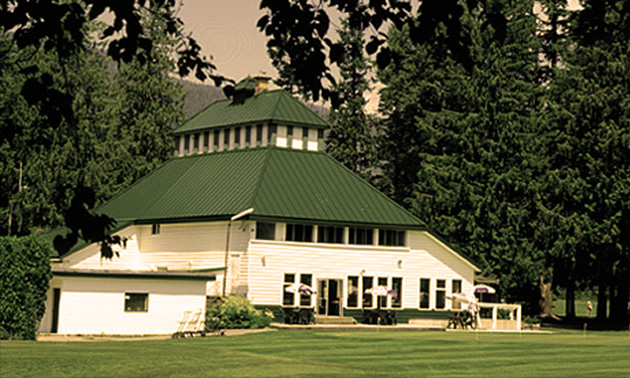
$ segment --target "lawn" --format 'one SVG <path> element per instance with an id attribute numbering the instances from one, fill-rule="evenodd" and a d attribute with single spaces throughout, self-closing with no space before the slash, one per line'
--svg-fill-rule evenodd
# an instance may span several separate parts
<path id="1" fill-rule="evenodd" d="M 538 377 L 559 376 L 630 376 L 630 335 L 626 332 L 590 332 L 585 335 L 578 331 L 549 334 L 512 334 L 460 332 L 399 331 L 300 331 L 283 330 L 239 336 L 152 341 L 65 342 L 61 343 L 27 342 L 0 342 L 0 376 L 5 377 L 148 377 L 191 376 L 233 377 L 254 376 L 452 376 L 458 377 L 493 376 L 534 376 Z"/>

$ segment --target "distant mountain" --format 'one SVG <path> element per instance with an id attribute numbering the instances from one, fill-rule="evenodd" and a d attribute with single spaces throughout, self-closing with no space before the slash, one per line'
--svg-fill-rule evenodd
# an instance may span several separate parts
<path id="1" fill-rule="evenodd" d="M 212 103 L 219 100 L 225 99 L 226 97 L 223 92 L 222 88 L 213 86 L 195 83 L 184 80 L 178 80 L 184 88 L 186 92 L 183 111 L 184 109 L 185 120 L 196 114 Z"/>

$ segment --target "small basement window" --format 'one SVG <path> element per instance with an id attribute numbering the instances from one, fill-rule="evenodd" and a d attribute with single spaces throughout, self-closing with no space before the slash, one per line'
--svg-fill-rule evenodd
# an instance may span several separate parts
<path id="1" fill-rule="evenodd" d="M 148 293 L 125 293 L 125 299 L 124 312 L 148 312 Z"/>

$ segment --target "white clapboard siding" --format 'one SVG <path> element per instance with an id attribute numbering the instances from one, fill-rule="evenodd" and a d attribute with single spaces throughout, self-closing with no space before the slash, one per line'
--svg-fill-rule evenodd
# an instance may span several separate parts
<path id="1" fill-rule="evenodd" d="M 52 288 L 60 289 L 61 293 L 59 307 L 58 334 L 166 334 L 175 332 L 178 328 L 185 312 L 201 312 L 201 318 L 205 315 L 206 285 L 205 281 L 153 279 L 123 279 L 119 278 L 63 277 L 51 281 L 51 289 L 48 294 L 48 302 L 52 304 Z M 148 293 L 148 310 L 144 312 L 124 312 L 125 293 Z M 52 324 L 52 305 L 47 309 L 39 332 L 50 332 Z"/>
<path id="2" fill-rule="evenodd" d="M 403 277 L 403 308 L 418 308 L 419 278 L 447 279 L 448 285 L 446 291 L 450 290 L 450 280 L 461 279 L 464 288 L 472 287 L 474 272 L 472 265 L 459 258 L 448 248 L 423 232 L 410 232 L 410 247 L 391 247 L 357 246 L 334 244 L 301 243 L 251 240 L 249 255 L 250 260 L 249 291 L 248 295 L 254 304 L 269 305 L 279 305 L 281 301 L 284 273 L 312 273 L 314 285 L 318 279 L 329 278 L 342 279 L 345 293 L 347 276 L 396 277 Z"/>
<path id="3" fill-rule="evenodd" d="M 224 267 L 225 257 L 227 222 L 217 222 L 215 223 L 178 224 L 162 224 L 160 235 L 151 235 L 151 225 L 132 226 L 116 234 L 128 239 L 126 247 L 115 246 L 114 248 L 120 255 L 109 260 L 101 258 L 99 245 L 94 244 L 64 258 L 61 266 L 66 268 L 87 269 L 142 270 L 156 270 L 160 269 L 175 270 L 193 270 Z M 234 222 L 231 233 L 230 254 L 242 254 L 246 252 L 251 230 L 249 225 L 245 222 Z"/>

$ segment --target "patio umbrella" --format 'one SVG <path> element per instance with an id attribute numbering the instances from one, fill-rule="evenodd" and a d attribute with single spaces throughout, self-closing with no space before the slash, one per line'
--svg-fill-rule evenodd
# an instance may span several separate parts
<path id="1" fill-rule="evenodd" d="M 476 299 L 472 295 L 468 295 L 462 292 L 458 293 L 456 293 L 451 296 L 446 296 L 448 300 L 449 299 L 455 301 L 457 301 L 464 304 L 471 304 L 476 303 Z"/>
<path id="2" fill-rule="evenodd" d="M 385 296 L 390 295 L 388 290 L 387 287 L 380 285 L 382 286 L 378 286 L 365 290 L 365 293 L 372 294 L 380 296 Z"/>
<path id="3" fill-rule="evenodd" d="M 475 285 L 473 288 L 473 292 L 476 293 L 485 293 L 492 294 L 496 293 L 496 290 L 494 288 L 487 285 L 479 284 L 481 285 Z"/>
<path id="4" fill-rule="evenodd" d="M 303 294 L 311 295 L 315 293 L 316 293 L 316 291 L 308 285 L 299 283 L 295 283 L 291 285 L 286 287 L 285 289 L 287 292 Z"/>

